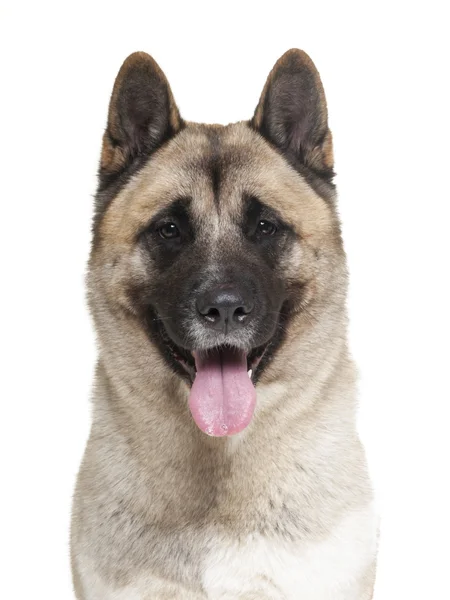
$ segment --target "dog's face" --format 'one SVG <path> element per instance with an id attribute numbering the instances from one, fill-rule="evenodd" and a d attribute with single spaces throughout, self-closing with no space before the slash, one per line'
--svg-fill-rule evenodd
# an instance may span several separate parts
<path id="1" fill-rule="evenodd" d="M 289 51 L 279 60 L 269 77 L 252 121 L 222 127 L 188 124 L 181 119 L 164 75 L 150 56 L 140 53 L 128 57 L 118 76 L 112 96 L 107 129 L 104 138 L 90 275 L 92 306 L 99 330 L 103 319 L 119 330 L 128 318 L 145 334 L 151 349 L 157 349 L 168 367 L 191 385 L 190 408 L 197 423 L 208 435 L 228 435 L 241 430 L 250 421 L 255 403 L 255 385 L 289 335 L 296 335 L 295 321 L 302 320 L 312 302 L 322 301 L 336 264 L 342 257 L 339 229 L 333 207 L 331 134 L 328 129 L 324 94 L 317 72 L 309 58 L 300 51 Z"/>

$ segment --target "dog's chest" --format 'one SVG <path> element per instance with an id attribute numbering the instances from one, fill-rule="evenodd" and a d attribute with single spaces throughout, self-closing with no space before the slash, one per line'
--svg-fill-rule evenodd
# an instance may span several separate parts
<path id="1" fill-rule="evenodd" d="M 170 598 L 188 600 L 365 600 L 370 597 L 362 582 L 376 556 L 377 522 L 371 505 L 349 513 L 335 526 L 327 537 L 318 541 L 290 542 L 255 534 L 238 541 L 224 538 L 212 530 L 202 540 L 210 548 L 206 555 L 199 546 L 197 556 L 201 580 L 186 588 L 174 580 L 158 578 L 152 569 L 141 572 L 126 588 L 118 588 L 104 581 L 96 571 L 92 560 L 79 556 L 77 565 L 86 600 L 149 600 L 155 598 Z"/>
<path id="2" fill-rule="evenodd" d="M 367 508 L 346 516 L 326 539 L 317 542 L 297 543 L 269 539 L 259 534 L 251 536 L 240 542 L 218 542 L 203 564 L 203 587 L 209 600 L 230 600 L 238 598 L 252 598 L 260 600 L 297 600 L 301 599 L 316 600 L 361 600 L 360 581 L 376 554 L 376 523 L 371 509 Z"/>

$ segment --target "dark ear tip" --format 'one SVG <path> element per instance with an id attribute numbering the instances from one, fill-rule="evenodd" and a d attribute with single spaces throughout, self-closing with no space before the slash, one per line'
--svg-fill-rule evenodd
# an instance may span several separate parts
<path id="1" fill-rule="evenodd" d="M 303 69 L 306 67 L 309 71 L 317 72 L 316 66 L 308 54 L 304 51 L 300 49 L 296 48 L 291 48 L 284 53 L 278 60 L 275 67 L 281 67 L 290 70 L 294 70 Z"/>
<path id="2" fill-rule="evenodd" d="M 159 74 L 159 75 L 163 75 L 163 74 L 159 66 L 152 56 L 142 51 L 136 51 L 128 56 L 123 63 L 119 71 L 117 78 L 120 79 L 124 76 L 123 75 L 131 71 L 138 70 L 150 70 Z"/>
<path id="3" fill-rule="evenodd" d="M 136 51 L 132 53 L 125 59 L 125 60 L 123 64 L 130 63 L 135 63 L 141 61 L 145 61 L 152 60 L 152 57 L 147 53 L 143 51 Z"/>

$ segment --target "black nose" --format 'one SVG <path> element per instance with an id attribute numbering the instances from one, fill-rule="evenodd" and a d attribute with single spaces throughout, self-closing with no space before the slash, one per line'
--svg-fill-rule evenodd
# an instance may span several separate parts
<path id="1" fill-rule="evenodd" d="M 244 293 L 233 287 L 218 287 L 201 295 L 197 300 L 197 309 L 203 320 L 207 325 L 215 329 L 227 332 L 234 330 L 246 324 L 253 309 L 254 305 L 252 300 Z"/>

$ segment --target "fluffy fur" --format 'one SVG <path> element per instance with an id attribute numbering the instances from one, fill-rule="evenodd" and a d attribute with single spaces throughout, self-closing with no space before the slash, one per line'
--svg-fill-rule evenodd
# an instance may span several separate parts
<path id="1" fill-rule="evenodd" d="M 92 429 L 75 490 L 71 546 L 75 590 L 78 600 L 247 599 L 369 600 L 372 596 L 376 553 L 376 522 L 364 453 L 355 428 L 355 369 L 348 353 L 346 303 L 347 273 L 334 192 L 332 145 L 322 84 L 310 57 L 292 49 L 277 62 L 269 77 L 252 120 L 222 127 L 185 123 L 180 116 L 164 74 L 149 56 L 139 52 L 126 59 L 114 87 L 102 152 L 93 243 L 88 279 L 89 301 L 98 337 L 99 356 L 93 398 Z M 255 375 L 257 406 L 251 425 L 236 437 L 209 438 L 196 427 L 188 410 L 189 381 L 164 351 L 164 343 L 152 323 L 161 328 L 173 317 L 170 306 L 179 302 L 188 310 L 190 295 L 183 286 L 195 264 L 197 278 L 217 277 L 235 265 L 265 279 L 261 294 L 280 294 L 280 311 L 264 316 L 273 321 L 267 353 Z M 196 241 L 183 253 L 168 260 L 146 233 L 155 216 L 184 200 Z M 239 230 L 248 198 L 256 198 L 285 225 L 285 233 L 264 250 L 251 244 Z M 212 335 L 191 320 L 176 323 L 193 347 L 209 347 Z M 251 346 L 253 332 L 245 333 L 241 344 Z"/>

